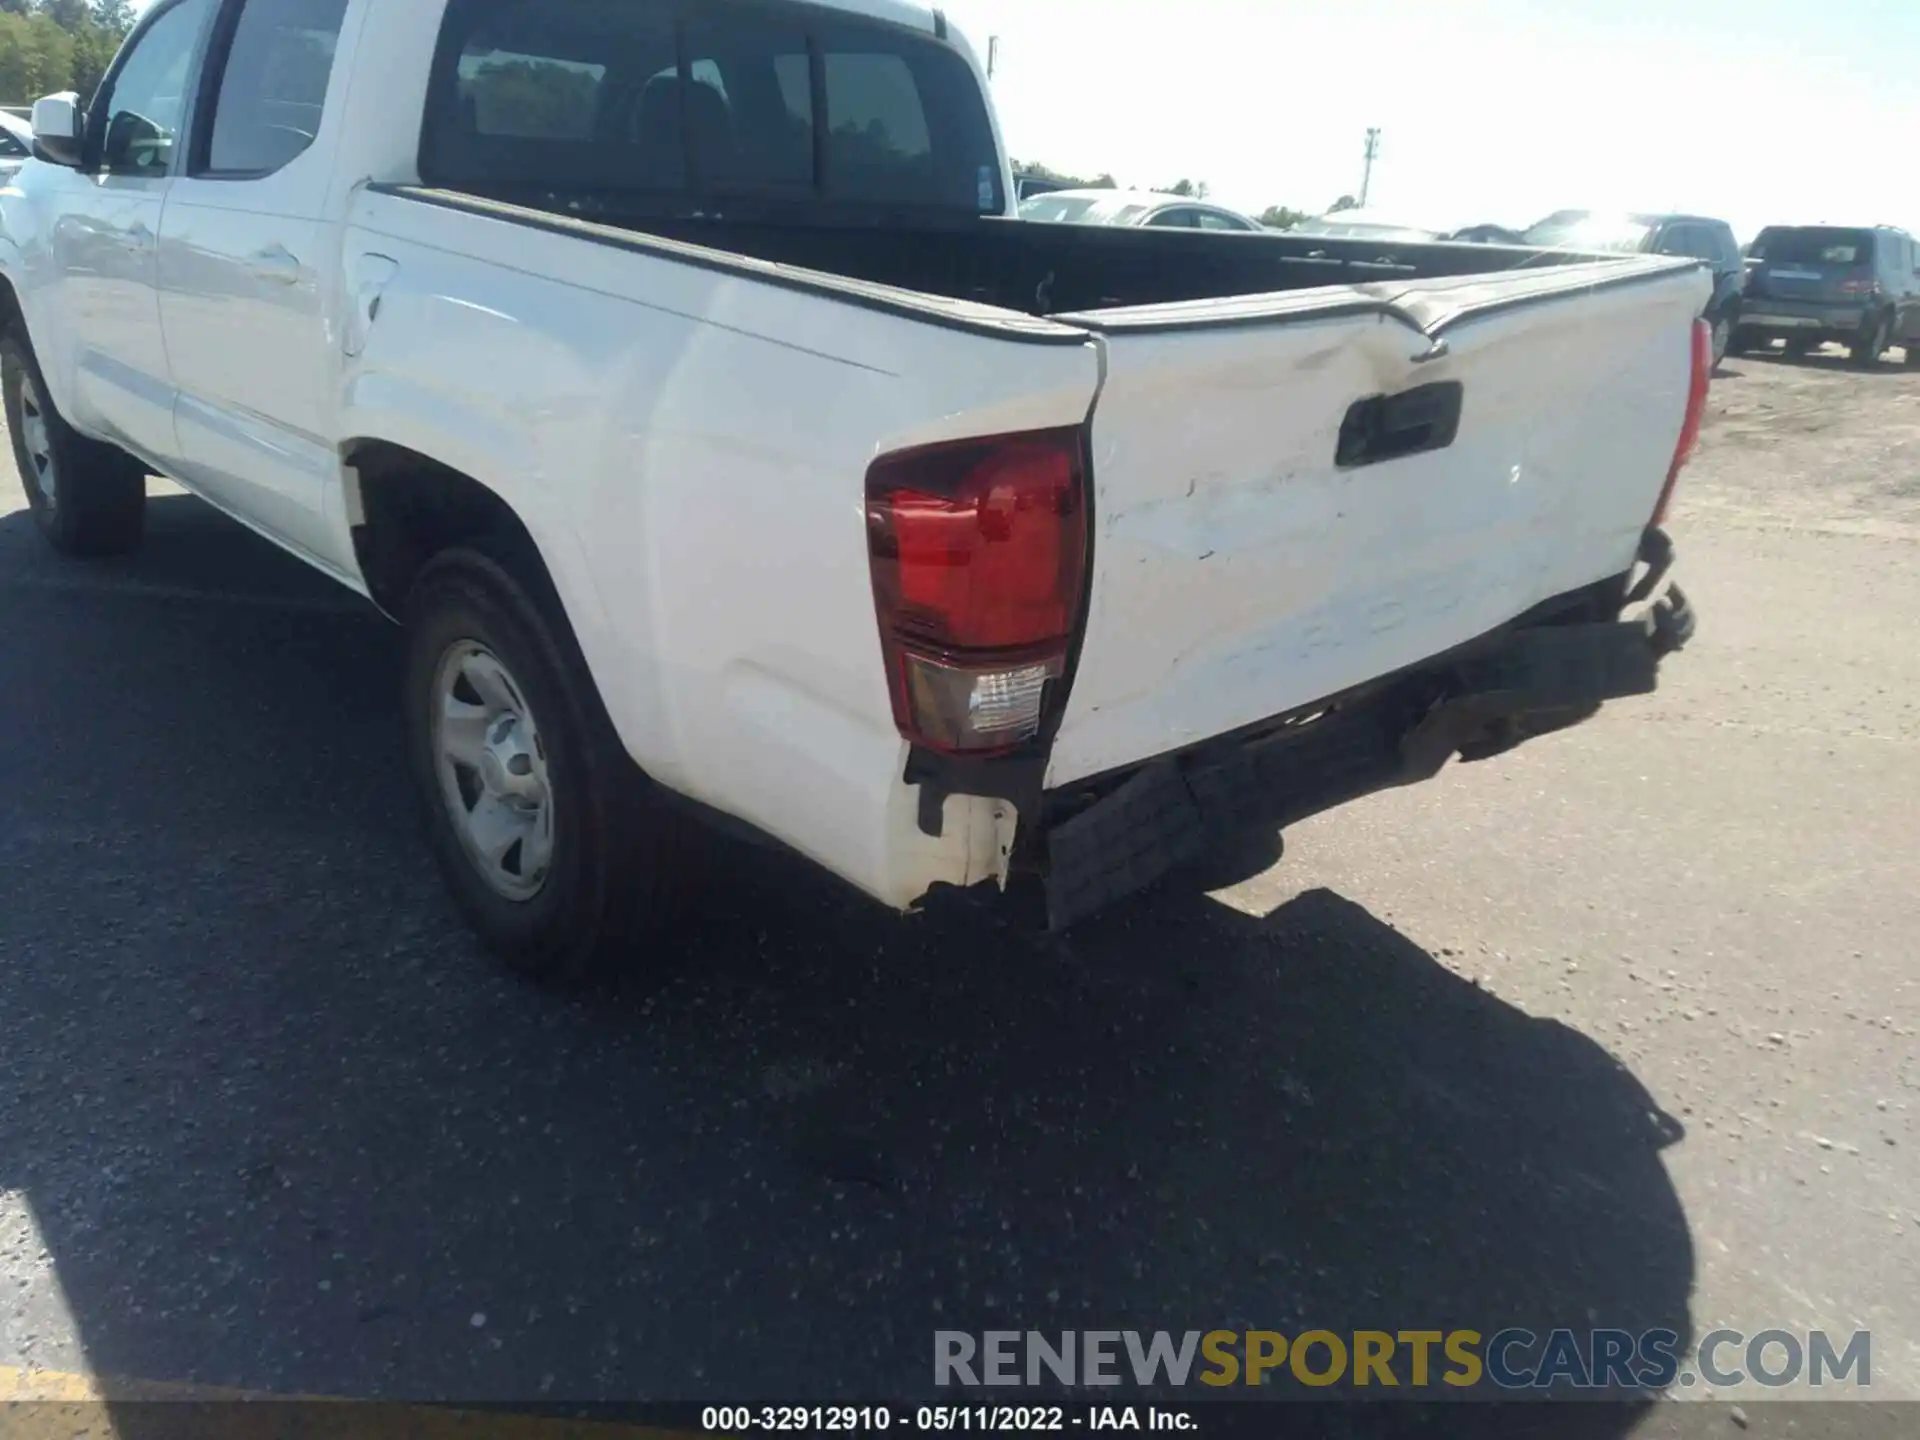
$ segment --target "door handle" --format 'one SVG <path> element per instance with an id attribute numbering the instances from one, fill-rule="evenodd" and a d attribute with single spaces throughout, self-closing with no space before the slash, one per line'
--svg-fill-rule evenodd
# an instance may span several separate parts
<path id="1" fill-rule="evenodd" d="M 1378 395 L 1356 402 L 1347 413 L 1338 435 L 1335 462 L 1337 468 L 1348 469 L 1446 448 L 1453 444 L 1461 423 L 1464 387 L 1459 381 L 1445 381 L 1424 385 L 1390 396 Z"/>
<path id="2" fill-rule="evenodd" d="M 268 282 L 289 285 L 297 284 L 302 277 L 302 268 L 298 259 L 282 246 L 277 245 L 261 250 L 249 258 L 248 267 L 255 277 Z"/>

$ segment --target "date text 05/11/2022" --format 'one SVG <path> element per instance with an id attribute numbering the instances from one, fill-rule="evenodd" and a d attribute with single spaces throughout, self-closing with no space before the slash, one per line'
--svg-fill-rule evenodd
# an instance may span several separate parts
<path id="1" fill-rule="evenodd" d="M 1002 1433 L 1092 1431 L 1192 1431 L 1199 1427 L 1187 1410 L 1121 1404 L 1075 1407 L 1044 1405 L 955 1405 L 921 1406 L 896 1413 L 887 1406 L 708 1406 L 701 1413 L 701 1429 L 709 1433 L 740 1434 L 760 1432 L 873 1434 L 897 1429 L 915 1433 Z"/>

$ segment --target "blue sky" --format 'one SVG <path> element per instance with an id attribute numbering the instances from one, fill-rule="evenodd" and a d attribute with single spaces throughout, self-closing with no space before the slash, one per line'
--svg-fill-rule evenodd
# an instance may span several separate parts
<path id="1" fill-rule="evenodd" d="M 946 11 L 984 54 L 989 34 L 1002 40 L 994 87 L 1008 146 L 1015 156 L 1085 173 L 1111 170 L 1124 184 L 1164 185 L 1184 176 L 1207 181 L 1221 202 L 1256 211 L 1274 203 L 1317 209 L 1359 186 L 1364 129 L 1384 130 L 1371 203 L 1439 224 L 1528 223 L 1559 207 L 1686 209 L 1728 218 L 1744 239 L 1765 222 L 1818 221 L 1920 225 L 1920 0 L 1135 0 L 944 0 Z"/>

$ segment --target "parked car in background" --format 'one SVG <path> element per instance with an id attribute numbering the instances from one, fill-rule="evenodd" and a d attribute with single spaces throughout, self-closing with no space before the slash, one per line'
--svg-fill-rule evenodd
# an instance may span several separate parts
<path id="1" fill-rule="evenodd" d="M 1746 281 L 1746 264 L 1732 227 L 1723 220 L 1687 214 L 1614 213 L 1563 209 L 1534 224 L 1524 234 L 1522 243 L 1548 248 L 1690 256 L 1705 262 L 1713 275 L 1714 289 L 1703 316 L 1711 326 L 1715 364 L 1725 357 L 1741 317 Z"/>
<path id="2" fill-rule="evenodd" d="M 1018 213 L 1021 219 L 1045 222 L 1263 233 L 1264 228 L 1252 218 L 1206 201 L 1171 194 L 1110 189 L 1057 190 L 1029 197 L 1019 205 Z"/>
<path id="3" fill-rule="evenodd" d="M 1525 244 L 1523 232 L 1495 224 L 1475 224 L 1455 231 L 1444 238 L 1453 242 L 1519 246 Z"/>
<path id="4" fill-rule="evenodd" d="M 1446 232 L 1442 229 L 1408 222 L 1407 218 L 1367 209 L 1347 209 L 1297 223 L 1289 233 L 1351 239 L 1401 241 L 1430 243 L 1446 238 Z"/>
<path id="5" fill-rule="evenodd" d="M 0 111 L 0 180 L 10 179 L 31 155 L 32 133 L 29 123 L 5 111 Z"/>
<path id="6" fill-rule="evenodd" d="M 1015 198 L 1020 201 L 1039 195 L 1075 188 L 1071 182 L 1025 173 L 1015 170 L 1014 174 Z"/>
<path id="7" fill-rule="evenodd" d="M 1397 242 L 1444 242 L 1519 245 L 1523 243 L 1521 232 L 1494 224 L 1478 224 L 1456 229 L 1435 226 L 1379 210 L 1350 209 L 1334 212 L 1295 224 L 1290 233 L 1362 240 L 1369 239 Z"/>
<path id="8" fill-rule="evenodd" d="M 1731 344 L 1736 352 L 1784 341 L 1789 355 L 1803 355 L 1824 342 L 1845 345 L 1855 365 L 1873 367 L 1890 346 L 1904 345 L 1907 365 L 1920 367 L 1920 251 L 1910 233 L 1890 227 L 1818 226 L 1766 226 L 1748 247 L 1747 302 Z"/>

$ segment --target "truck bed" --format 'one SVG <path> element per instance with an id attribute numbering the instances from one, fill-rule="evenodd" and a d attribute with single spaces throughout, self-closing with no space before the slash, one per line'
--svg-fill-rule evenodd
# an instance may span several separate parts
<path id="1" fill-rule="evenodd" d="M 1586 262 L 1595 258 L 1568 252 L 1471 244 L 1382 242 L 1272 233 L 1250 234 L 1041 223 L 994 217 L 935 223 L 905 215 L 838 223 L 759 216 L 713 216 L 678 213 L 618 196 L 504 189 L 488 193 L 460 192 L 480 201 L 490 201 L 877 284 L 1039 316 L 1207 300 L 1331 286 L 1439 279 Z"/>

